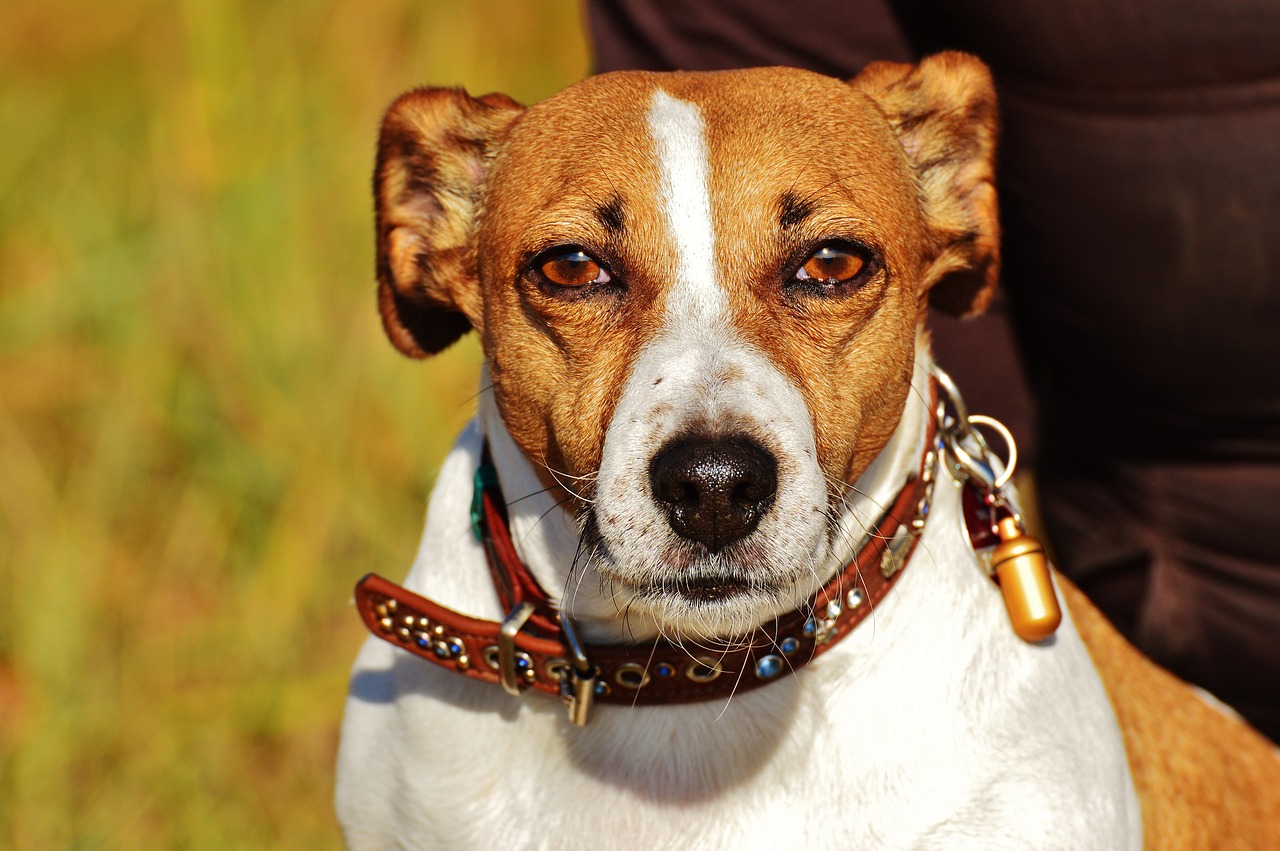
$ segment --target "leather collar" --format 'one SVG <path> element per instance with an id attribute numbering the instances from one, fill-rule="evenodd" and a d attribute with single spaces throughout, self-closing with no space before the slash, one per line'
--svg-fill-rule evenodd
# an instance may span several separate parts
<path id="1" fill-rule="evenodd" d="M 661 705 L 711 700 L 762 686 L 804 666 L 852 631 L 889 592 L 903 571 L 923 531 L 942 449 L 934 420 L 931 416 L 920 466 L 879 521 L 857 555 L 805 605 L 742 637 L 688 649 L 662 640 L 636 645 L 583 645 L 515 552 L 492 466 L 480 465 L 472 511 L 473 528 L 485 548 L 499 598 L 509 617 L 502 623 L 475 618 L 452 610 L 371 572 L 356 585 L 355 600 L 361 618 L 372 634 L 450 671 L 502 686 L 515 695 L 530 689 L 565 698 L 572 721 L 585 724 L 592 702 L 637 705 Z"/>

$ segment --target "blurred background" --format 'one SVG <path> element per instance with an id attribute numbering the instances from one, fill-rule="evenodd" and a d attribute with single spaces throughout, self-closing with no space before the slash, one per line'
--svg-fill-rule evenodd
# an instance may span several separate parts
<path id="1" fill-rule="evenodd" d="M 367 3 L 356 0 L 115 0 L 6 0 L 0 6 L 0 846 L 18 849 L 323 848 L 341 845 L 330 802 L 335 750 L 347 673 L 363 633 L 349 602 L 352 583 L 368 569 L 402 576 L 413 556 L 433 475 L 454 434 L 472 412 L 479 354 L 473 339 L 426 364 L 404 360 L 384 341 L 374 307 L 370 177 L 379 113 L 399 92 L 418 84 L 454 84 L 534 102 L 585 74 L 589 62 L 574 0 Z"/>

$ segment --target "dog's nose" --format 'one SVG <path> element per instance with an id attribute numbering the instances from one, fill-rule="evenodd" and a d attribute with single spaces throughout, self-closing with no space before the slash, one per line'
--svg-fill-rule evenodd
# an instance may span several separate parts
<path id="1" fill-rule="evenodd" d="M 777 486 L 777 464 L 773 456 L 753 440 L 738 436 L 725 438 L 682 438 L 671 441 L 656 454 L 650 466 L 650 482 L 654 495 L 667 508 L 671 528 L 684 538 L 698 542 L 714 553 L 750 534 L 773 501 Z"/>

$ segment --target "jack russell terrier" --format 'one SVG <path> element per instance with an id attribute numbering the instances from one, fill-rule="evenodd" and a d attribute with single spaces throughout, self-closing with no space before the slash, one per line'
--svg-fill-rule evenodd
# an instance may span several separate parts
<path id="1" fill-rule="evenodd" d="M 947 52 L 914 67 L 878 62 L 849 83 L 785 67 L 711 73 L 617 73 L 590 78 L 529 109 L 494 93 L 475 100 L 457 89 L 417 89 L 391 106 L 382 129 L 376 172 L 379 307 L 391 341 L 408 356 L 427 357 L 474 328 L 484 344 L 485 374 L 478 414 L 443 464 L 416 560 L 403 587 L 370 575 L 357 588 L 359 612 L 373 632 L 355 664 L 338 761 L 337 810 L 351 848 L 932 848 L 1099 849 L 1280 848 L 1280 761 L 1264 739 L 1138 655 L 1065 580 L 1053 581 L 1006 482 L 1014 459 L 995 454 L 956 392 L 931 359 L 924 327 L 929 303 L 960 315 L 983 309 L 998 278 L 998 230 L 992 159 L 997 121 L 992 79 L 977 59 Z"/>

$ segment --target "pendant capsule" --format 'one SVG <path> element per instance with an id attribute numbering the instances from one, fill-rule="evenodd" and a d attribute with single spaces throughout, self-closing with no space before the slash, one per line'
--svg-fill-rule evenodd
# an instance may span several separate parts
<path id="1" fill-rule="evenodd" d="M 1062 619 L 1062 613 L 1052 581 L 1048 561 L 1040 540 L 1023 533 L 1014 517 L 1005 517 L 996 525 L 1002 542 L 992 552 L 992 565 L 1014 632 L 1027 642 L 1039 642 L 1054 634 Z"/>

